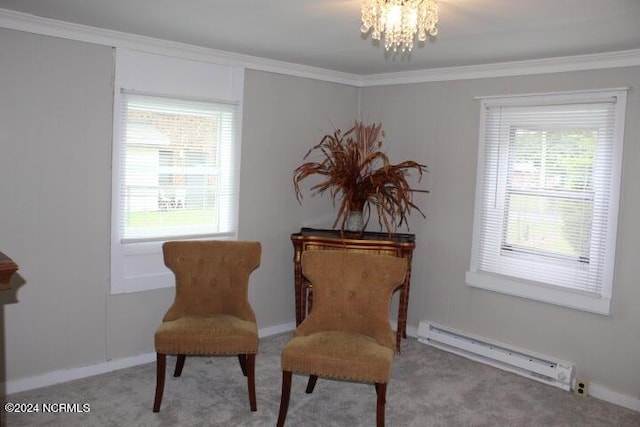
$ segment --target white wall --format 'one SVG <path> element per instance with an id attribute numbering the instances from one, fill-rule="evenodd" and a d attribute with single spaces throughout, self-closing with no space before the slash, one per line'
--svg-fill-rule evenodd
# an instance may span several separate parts
<path id="1" fill-rule="evenodd" d="M 638 261 L 640 234 L 637 218 L 640 210 L 640 193 L 637 187 L 640 180 L 640 123 L 637 118 L 640 111 L 640 67 L 505 78 L 470 80 L 365 88 L 362 94 L 363 117 L 382 121 L 397 160 L 404 158 L 418 159 L 430 166 L 431 193 L 425 205 L 428 219 L 411 218 L 412 231 L 416 232 L 418 245 L 414 257 L 409 316 L 409 324 L 414 327 L 423 319 L 540 353 L 575 362 L 578 375 L 600 385 L 638 399 L 640 394 L 640 265 Z M 479 102 L 472 98 L 479 96 L 622 87 L 632 87 L 628 100 L 615 280 L 611 316 L 607 317 L 467 287 L 464 272 L 468 269 L 472 235 L 479 121 Z"/>

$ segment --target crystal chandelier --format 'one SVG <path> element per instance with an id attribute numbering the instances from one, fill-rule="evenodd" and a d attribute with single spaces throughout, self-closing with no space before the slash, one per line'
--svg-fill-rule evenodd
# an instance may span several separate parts
<path id="1" fill-rule="evenodd" d="M 419 41 L 426 41 L 428 35 L 433 36 L 437 35 L 438 7 L 436 0 L 362 0 L 362 23 L 361 32 L 366 33 L 372 30 L 372 38 L 379 41 L 384 32 L 384 44 L 387 51 L 392 50 L 396 52 L 399 48 L 404 52 L 412 50 L 415 36 L 417 31 Z"/>

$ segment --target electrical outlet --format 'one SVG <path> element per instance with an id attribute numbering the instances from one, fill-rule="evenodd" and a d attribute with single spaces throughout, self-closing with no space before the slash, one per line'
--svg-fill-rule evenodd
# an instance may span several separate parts
<path id="1" fill-rule="evenodd" d="M 586 380 L 582 378 L 577 378 L 575 382 L 574 390 L 575 394 L 579 395 L 580 396 L 588 396 L 589 382 Z"/>

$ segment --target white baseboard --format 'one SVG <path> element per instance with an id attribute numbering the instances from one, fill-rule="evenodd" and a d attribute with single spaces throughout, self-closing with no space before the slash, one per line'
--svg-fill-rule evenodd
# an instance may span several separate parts
<path id="1" fill-rule="evenodd" d="M 6 394 L 12 394 L 44 387 L 56 384 L 84 378 L 143 364 L 150 363 L 156 360 L 156 352 L 144 354 L 120 359 L 111 360 L 91 365 L 75 368 L 60 370 L 24 378 L 7 381 L 5 385 Z M 295 329 L 295 322 L 291 322 L 270 327 L 259 329 L 258 333 L 261 338 L 270 336 L 290 331 Z"/>
<path id="2" fill-rule="evenodd" d="M 640 398 L 638 398 L 617 392 L 599 384 L 589 383 L 589 395 L 595 398 L 625 407 L 626 408 L 640 412 Z"/>
<path id="3" fill-rule="evenodd" d="M 408 337 L 411 337 L 416 338 L 418 334 L 418 328 L 413 326 L 407 326 L 406 331 Z"/>
<path id="4" fill-rule="evenodd" d="M 93 376 L 117 370 L 152 362 L 157 358 L 154 352 L 120 359 L 110 360 L 96 364 L 76 368 L 60 370 L 15 380 L 6 381 L 6 393 L 10 394 L 44 387 L 56 384 L 84 378 Z"/>
<path id="5" fill-rule="evenodd" d="M 289 322 L 291 323 L 282 324 L 269 327 L 265 328 L 259 329 L 258 333 L 260 338 L 271 336 L 286 332 L 293 331 L 296 327 L 296 322 Z"/>

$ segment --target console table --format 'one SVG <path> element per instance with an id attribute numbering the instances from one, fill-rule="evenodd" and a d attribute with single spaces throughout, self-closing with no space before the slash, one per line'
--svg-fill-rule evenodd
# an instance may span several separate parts
<path id="1" fill-rule="evenodd" d="M 410 234 L 371 232 L 365 232 L 359 236 L 337 230 L 331 230 L 307 228 L 302 228 L 300 232 L 292 234 L 291 238 L 294 248 L 294 270 L 296 317 L 296 326 L 302 322 L 312 307 L 312 295 L 310 285 L 302 273 L 301 256 L 304 251 L 315 250 L 344 250 L 389 255 L 406 258 L 408 262 L 408 268 L 404 283 L 399 286 L 400 294 L 396 336 L 396 351 L 400 354 L 401 346 L 401 339 L 407 337 L 406 330 L 411 271 L 411 262 L 413 251 L 415 247 L 415 235 Z"/>

